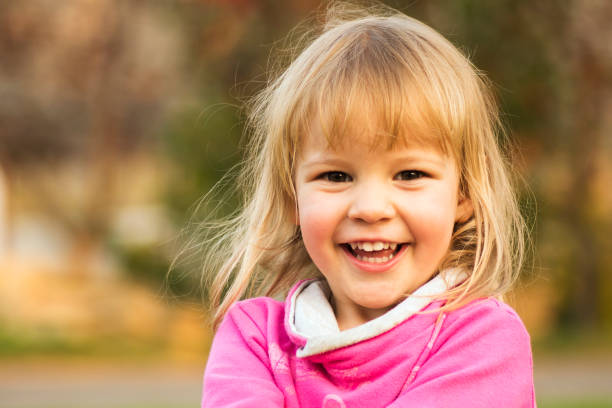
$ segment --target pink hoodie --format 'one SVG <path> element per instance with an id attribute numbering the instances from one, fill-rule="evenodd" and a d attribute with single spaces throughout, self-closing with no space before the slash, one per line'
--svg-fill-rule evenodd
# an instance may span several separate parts
<path id="1" fill-rule="evenodd" d="M 431 302 L 431 297 L 447 288 L 439 278 L 435 278 L 393 309 L 380 317 L 355 328 L 340 332 L 334 323 L 333 312 L 327 301 L 325 285 L 310 281 L 301 282 L 293 288 L 284 304 L 269 298 L 258 298 L 236 303 L 228 312 L 215 337 L 205 372 L 202 407 L 439 407 L 502 408 L 535 407 L 530 339 L 520 319 L 508 305 L 490 298 L 477 300 L 459 309 L 446 313 L 435 311 L 441 302 Z M 434 313 L 415 313 L 428 310 Z"/>

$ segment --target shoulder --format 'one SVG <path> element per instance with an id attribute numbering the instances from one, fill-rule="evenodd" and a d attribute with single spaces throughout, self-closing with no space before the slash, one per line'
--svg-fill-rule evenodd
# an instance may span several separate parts
<path id="1" fill-rule="evenodd" d="M 229 309 L 227 315 L 238 316 L 248 316 L 256 320 L 266 319 L 270 316 L 273 316 L 283 312 L 284 308 L 284 303 L 269 297 L 258 297 L 240 301 L 233 304 Z"/>
<path id="2" fill-rule="evenodd" d="M 520 318 L 513 308 L 504 302 L 492 297 L 487 297 L 485 298 L 478 298 L 455 310 L 457 314 L 467 316 L 477 314 L 475 315 L 493 316 L 501 318 L 506 318 L 520 322 Z"/>
<path id="3" fill-rule="evenodd" d="M 439 336 L 435 341 L 434 352 L 445 350 L 448 354 L 470 360 L 476 358 L 483 364 L 489 364 L 515 365 L 517 370 L 528 372 L 532 370 L 531 342 L 530 337 L 522 321 L 515 311 L 508 305 L 498 300 L 491 298 L 475 300 L 462 307 L 448 313 L 442 325 Z"/>
<path id="4" fill-rule="evenodd" d="M 449 313 L 449 317 L 452 316 L 457 319 L 461 318 L 465 319 L 476 318 L 482 318 L 507 319 L 521 323 L 521 319 L 512 307 L 502 301 L 491 297 L 485 298 L 478 298 L 458 308 L 453 310 Z"/>
<path id="5" fill-rule="evenodd" d="M 492 337 L 501 336 L 512 334 L 512 338 L 518 338 L 529 341 L 529 335 L 523 323 L 518 315 L 510 306 L 503 302 L 493 298 L 481 298 L 473 301 L 463 306 L 448 313 L 445 324 L 446 329 L 455 332 L 467 334 L 472 333 L 481 336 L 485 334 Z"/>
<path id="6" fill-rule="evenodd" d="M 283 406 L 284 397 L 276 385 L 273 374 L 274 365 L 276 354 L 271 354 L 272 346 L 278 343 L 278 339 L 282 334 L 275 322 L 282 310 L 282 303 L 269 298 L 256 298 L 238 302 L 230 307 L 216 333 L 209 353 L 204 376 L 204 389 L 202 403 L 202 407 L 237 406 Z"/>
<path id="7" fill-rule="evenodd" d="M 278 330 L 283 327 L 284 307 L 284 303 L 268 297 L 258 297 L 237 302 L 230 307 L 218 329 L 217 336 L 221 335 L 228 332 L 238 332 L 242 338 L 264 337 L 268 337 L 271 330 Z"/>

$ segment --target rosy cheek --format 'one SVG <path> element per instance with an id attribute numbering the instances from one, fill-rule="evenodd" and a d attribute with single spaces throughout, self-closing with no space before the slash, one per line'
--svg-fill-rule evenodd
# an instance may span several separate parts
<path id="1" fill-rule="evenodd" d="M 313 239 L 320 239 L 326 235 L 326 231 L 330 227 L 328 218 L 325 213 L 316 211 L 309 211 L 312 209 L 306 208 L 300 211 L 300 225 L 304 239 L 310 240 Z"/>
<path id="2" fill-rule="evenodd" d="M 431 198 L 421 203 L 412 203 L 410 227 L 412 233 L 416 235 L 417 241 L 426 242 L 430 245 L 435 243 L 434 247 L 443 246 L 448 241 L 449 243 L 454 224 L 454 212 L 452 206 L 442 205 L 432 205 L 432 203 L 445 203 L 448 198 L 443 196 Z"/>

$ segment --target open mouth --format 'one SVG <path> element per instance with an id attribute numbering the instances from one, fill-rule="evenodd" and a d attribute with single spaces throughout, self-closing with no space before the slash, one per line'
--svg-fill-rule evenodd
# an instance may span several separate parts
<path id="1" fill-rule="evenodd" d="M 405 243 L 400 243 L 376 241 L 377 242 L 354 242 L 342 244 L 348 252 L 358 260 L 364 262 L 379 264 L 388 262 L 396 255 L 399 253 L 403 246 L 408 245 Z"/>

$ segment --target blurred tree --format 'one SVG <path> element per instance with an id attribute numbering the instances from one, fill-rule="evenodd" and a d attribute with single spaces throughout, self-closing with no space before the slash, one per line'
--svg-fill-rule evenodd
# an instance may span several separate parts
<path id="1" fill-rule="evenodd" d="M 555 211 L 564 219 L 575 246 L 573 257 L 570 262 L 563 291 L 565 300 L 560 316 L 565 323 L 588 327 L 601 324 L 604 317 L 611 317 L 605 310 L 612 308 L 610 301 L 601 302 L 610 291 L 610 280 L 605 277 L 612 272 L 609 262 L 605 262 L 605 254 L 612 252 L 609 236 L 612 224 L 611 212 L 597 214 L 597 201 L 601 199 L 595 195 L 595 185 L 600 176 L 605 178 L 599 153 L 606 150 L 610 153 L 610 144 L 604 145 L 605 135 L 609 136 L 612 129 L 608 118 L 612 107 L 612 50 L 608 45 L 612 39 L 612 3 L 597 1 L 588 2 L 574 1 L 569 6 L 560 9 L 564 24 L 560 33 L 558 23 L 549 25 L 551 35 L 552 57 L 558 62 L 563 80 L 560 89 L 557 111 L 566 117 L 562 127 L 555 127 L 566 142 L 562 148 L 570 176 L 565 197 Z"/>
<path id="2" fill-rule="evenodd" d="M 16 172 L 29 168 L 44 169 L 45 173 L 69 161 L 77 163 L 86 187 L 80 197 L 67 204 L 63 199 L 64 193 L 52 185 L 37 185 L 38 208 L 51 215 L 74 235 L 75 270 L 85 273 L 90 251 L 104 238 L 109 226 L 110 213 L 116 200 L 114 184 L 121 175 L 121 162 L 153 135 L 170 97 L 176 92 L 177 63 L 180 51 L 176 30 L 160 21 L 161 16 L 140 1 L 116 1 L 86 2 L 71 0 L 55 3 L 39 0 L 25 2 L 11 0 L 0 3 L 0 57 L 3 61 L 0 72 L 0 164 L 7 175 L 11 200 L 10 186 Z M 29 180 L 30 187 L 35 186 L 34 180 Z"/>

